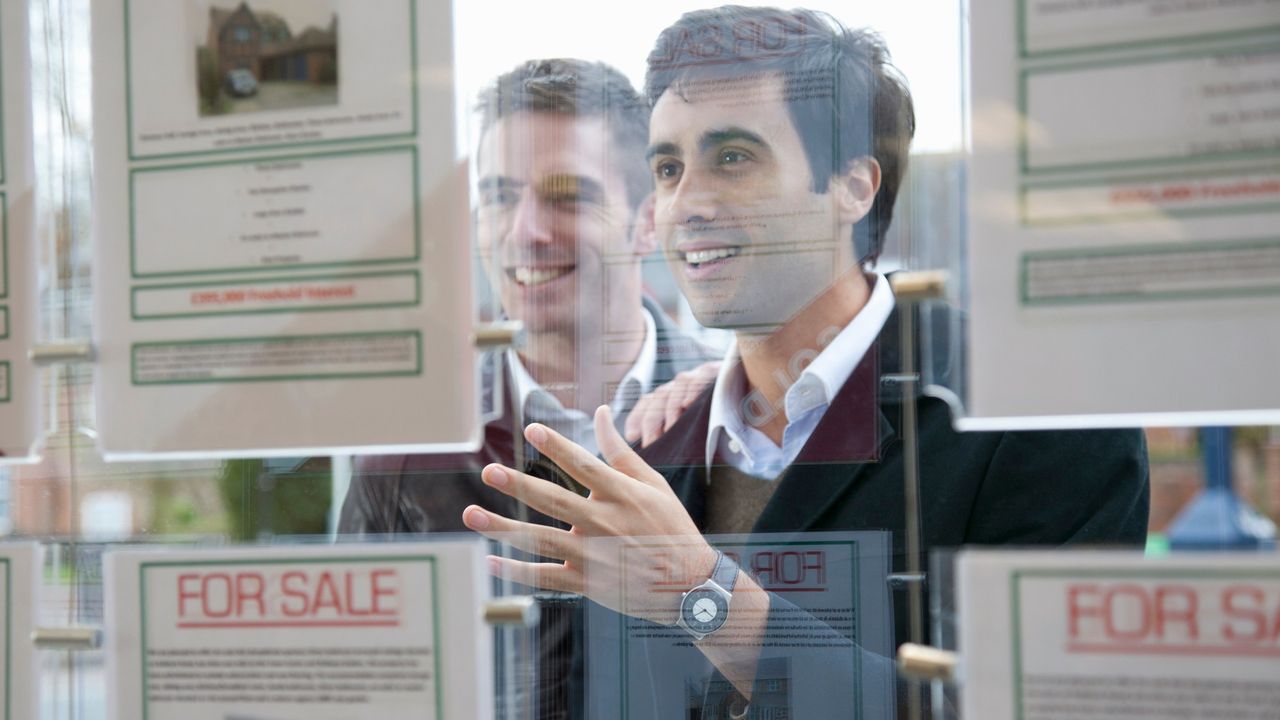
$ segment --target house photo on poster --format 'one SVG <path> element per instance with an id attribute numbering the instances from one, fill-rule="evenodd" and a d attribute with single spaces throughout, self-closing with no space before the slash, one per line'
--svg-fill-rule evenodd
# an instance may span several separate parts
<path id="1" fill-rule="evenodd" d="M 338 103 L 338 16 L 329 0 L 259 0 L 236 3 L 231 0 L 191 0 L 195 14 L 203 14 L 207 24 L 205 43 L 196 47 L 196 78 L 199 112 L 202 117 L 334 105 Z"/>
<path id="2" fill-rule="evenodd" d="M 416 0 L 370 3 L 334 0 L 132 0 L 122 3 L 126 62 L 129 156 L 136 161 L 260 149 L 305 146 L 355 140 L 406 138 L 413 136 L 418 122 L 414 99 L 420 51 L 412 30 Z"/>

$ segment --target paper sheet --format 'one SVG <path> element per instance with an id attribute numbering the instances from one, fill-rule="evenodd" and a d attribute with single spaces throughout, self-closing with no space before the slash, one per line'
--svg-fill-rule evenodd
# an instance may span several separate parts
<path id="1" fill-rule="evenodd" d="M 112 718 L 219 720 L 227 717 L 336 719 L 354 717 L 489 718 L 493 710 L 492 636 L 480 618 L 490 585 L 484 561 L 485 543 L 469 541 L 317 547 L 272 547 L 205 550 L 115 550 L 105 559 Z"/>
<path id="2" fill-rule="evenodd" d="M 1280 420 L 1280 384 L 1274 382 L 1275 361 L 1280 355 L 1280 272 L 1280 76 L 1280 2 L 1269 0 L 1183 2 L 1171 0 L 1005 0 L 970 3 L 972 74 L 972 155 L 969 178 L 969 262 L 972 299 L 968 402 L 961 428 L 1268 423 Z"/>
<path id="3" fill-rule="evenodd" d="M 450 5 L 412 0 L 372 4 L 345 0 L 259 0 L 245 4 L 217 0 L 109 0 L 93 3 L 95 110 L 95 323 L 98 347 L 97 409 L 101 448 L 106 456 L 284 455 L 321 450 L 472 446 L 479 436 L 465 165 L 456 163 Z"/>

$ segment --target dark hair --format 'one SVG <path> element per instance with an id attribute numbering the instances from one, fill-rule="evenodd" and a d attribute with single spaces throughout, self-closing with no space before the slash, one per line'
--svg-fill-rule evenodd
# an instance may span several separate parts
<path id="1" fill-rule="evenodd" d="M 645 90 L 651 106 L 668 90 L 684 95 L 689 86 L 704 82 L 720 84 L 724 92 L 734 92 L 733 77 L 779 74 L 784 80 L 784 94 L 793 123 L 804 145 L 815 192 L 826 193 L 830 177 L 846 172 L 855 158 L 871 155 L 880 163 L 882 181 L 871 211 L 854 229 L 855 250 L 860 261 L 873 263 L 880 255 L 906 165 L 915 123 L 912 100 L 904 79 L 891 63 L 884 41 L 873 30 L 849 30 L 829 15 L 809 10 L 725 6 L 687 13 L 661 33 L 649 56 Z"/>
<path id="2" fill-rule="evenodd" d="M 653 180 L 644 157 L 649 128 L 649 106 L 620 71 L 604 63 L 570 59 L 529 60 L 500 76 L 480 94 L 477 105 L 481 118 L 481 131 L 486 132 L 501 119 L 521 111 L 563 114 L 578 117 L 603 117 L 611 134 L 617 154 L 616 163 L 624 177 L 629 206 L 634 210 L 652 190 Z"/>

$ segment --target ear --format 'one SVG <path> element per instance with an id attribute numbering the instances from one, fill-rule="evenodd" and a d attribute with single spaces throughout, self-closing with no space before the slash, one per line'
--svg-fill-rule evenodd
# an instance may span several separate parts
<path id="1" fill-rule="evenodd" d="M 651 191 L 635 210 L 631 232 L 631 240 L 636 256 L 641 257 L 648 255 L 657 247 L 657 240 L 655 210 L 655 195 Z"/>
<path id="2" fill-rule="evenodd" d="M 854 224 L 861 220 L 870 210 L 881 183 L 881 170 L 877 161 L 869 155 L 851 159 L 844 173 L 832 177 L 830 187 L 839 217 L 842 223 Z"/>

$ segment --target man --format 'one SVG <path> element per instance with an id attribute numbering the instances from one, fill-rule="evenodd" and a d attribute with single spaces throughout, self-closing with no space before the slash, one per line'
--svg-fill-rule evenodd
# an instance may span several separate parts
<path id="1" fill-rule="evenodd" d="M 639 396 L 713 357 L 709 351 L 675 329 L 657 305 L 643 296 L 640 262 L 655 246 L 648 209 L 653 183 L 642 156 L 648 140 L 648 107 L 623 75 L 608 65 L 556 58 L 528 62 L 497 79 L 480 97 L 481 135 L 477 156 L 479 198 L 476 219 L 479 254 L 507 316 L 525 323 L 525 346 L 501 358 L 513 380 L 500 399 L 508 413 L 485 429 L 484 447 L 474 455 L 383 456 L 361 458 L 343 509 L 340 531 L 351 533 L 412 532 L 462 530 L 457 503 L 462 499 L 502 503 L 504 499 L 473 480 L 484 463 L 512 460 L 511 411 L 517 398 L 524 420 L 544 423 L 589 448 L 595 444 L 589 416 L 581 410 L 606 403 L 623 418 Z M 415 481 L 418 472 L 430 474 L 430 483 Z M 495 377 L 485 377 L 487 393 L 493 389 Z M 543 462 L 541 471 L 556 472 Z"/>
<path id="2" fill-rule="evenodd" d="M 479 196 L 476 223 L 480 255 L 507 317 L 524 321 L 526 344 L 501 358 L 503 416 L 485 428 L 482 448 L 470 454 L 360 457 L 339 521 L 339 532 L 353 535 L 462 531 L 462 509 L 477 502 L 515 516 L 524 513 L 521 504 L 482 485 L 478 471 L 490 462 L 514 463 L 515 447 L 511 429 L 517 407 L 525 420 L 547 424 L 587 448 L 595 445 L 589 416 L 581 410 L 606 403 L 623 418 L 640 395 L 711 358 L 710 352 L 673 328 L 659 307 L 643 296 L 640 262 L 655 247 L 645 203 L 651 201 L 652 180 L 642 156 L 648 139 L 648 106 L 621 73 L 607 65 L 574 60 L 529 61 L 499 78 L 480 98 L 481 137 L 477 154 Z M 553 612 L 543 618 L 539 717 L 557 717 L 565 713 L 569 653 L 559 651 L 573 621 L 569 614 Z M 572 486 L 573 481 L 532 451 L 525 469 L 540 477 Z M 532 522 L 553 523 L 545 515 L 531 513 Z M 486 392 L 493 393 L 495 377 L 485 376 Z"/>
<path id="3" fill-rule="evenodd" d="M 515 537 L 564 563 L 535 563 L 495 558 L 495 568 L 528 583 L 585 594 L 616 611 L 689 631 L 693 646 L 740 693 L 729 713 L 770 713 L 760 669 L 777 660 L 793 680 L 819 678 L 826 698 L 806 697 L 808 718 L 851 715 L 853 680 L 884 681 L 884 665 L 858 655 L 854 636 L 800 612 L 716 551 L 701 533 L 799 533 L 889 529 L 898 570 L 905 564 L 901 390 L 880 381 L 898 371 L 898 312 L 886 278 L 867 272 L 880 252 L 905 164 L 914 122 L 910 96 L 879 39 L 812 12 L 726 7 L 691 13 L 663 32 L 649 58 L 647 92 L 653 105 L 648 153 L 656 181 L 655 222 L 662 245 L 695 315 L 705 324 L 735 329 L 736 344 L 715 382 L 664 436 L 638 456 L 612 431 L 609 409 L 599 408 L 595 427 L 607 466 L 551 430 L 534 424 L 525 433 L 533 444 L 592 491 L 588 498 L 570 495 L 498 465 L 484 469 L 484 482 L 506 493 L 527 494 L 530 503 L 569 523 L 573 529 L 533 528 L 477 506 L 466 510 L 466 525 L 487 534 Z M 1138 431 L 955 434 L 943 402 L 920 396 L 913 402 L 919 426 L 924 550 L 974 544 L 1140 543 L 1146 531 L 1148 492 L 1145 447 Z M 622 575 L 592 539 L 609 538 L 636 549 L 652 536 L 666 537 L 663 566 L 696 568 L 687 594 L 659 598 L 650 591 L 659 578 Z M 687 602 L 694 597 L 719 601 L 693 610 L 715 620 L 699 624 Z M 897 605 L 898 641 L 906 640 L 906 612 Z M 795 718 L 796 708 L 783 703 L 775 710 Z M 788 646 L 787 637 L 819 639 Z"/>

